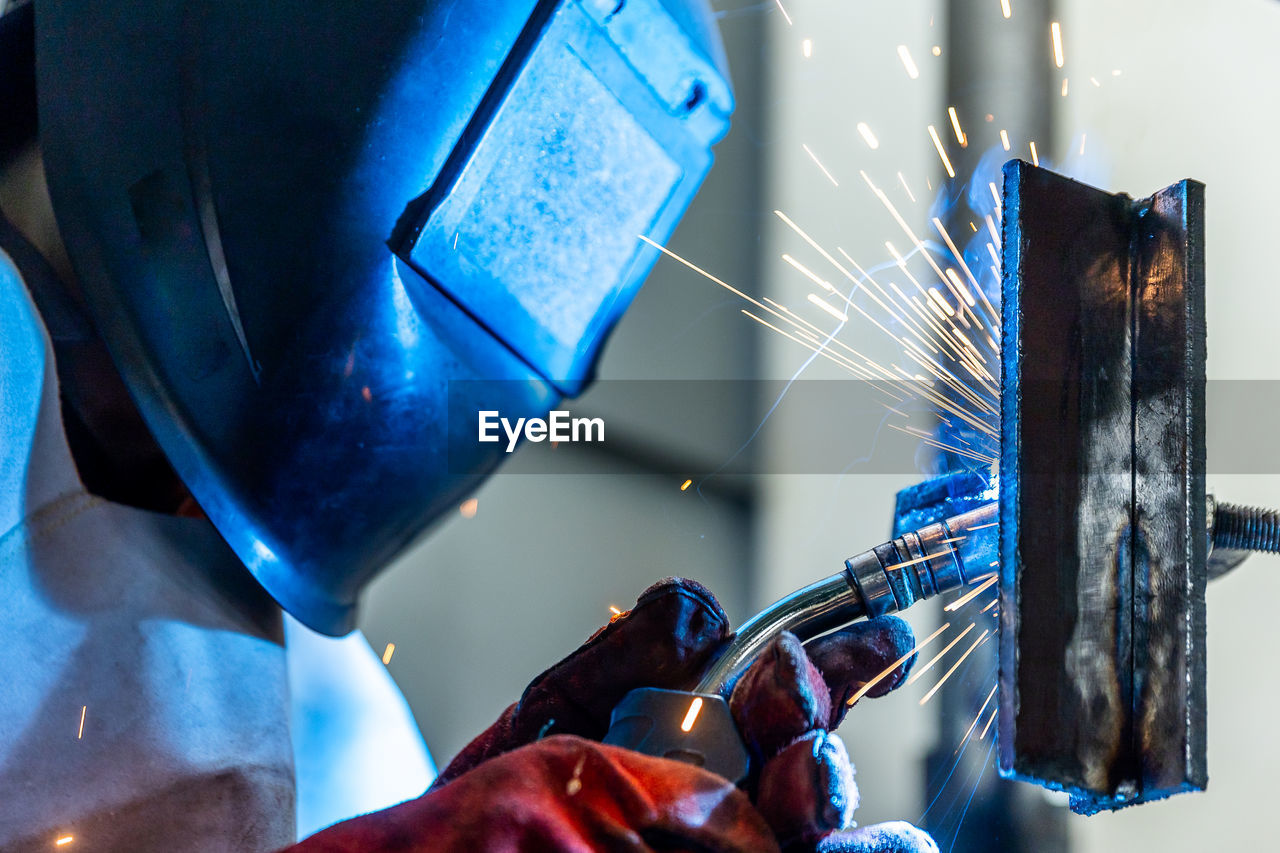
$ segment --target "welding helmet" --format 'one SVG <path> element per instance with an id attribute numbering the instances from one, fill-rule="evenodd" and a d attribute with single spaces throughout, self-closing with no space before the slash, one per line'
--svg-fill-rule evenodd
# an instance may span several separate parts
<path id="1" fill-rule="evenodd" d="M 487 408 L 514 417 L 537 416 L 585 387 L 605 338 L 656 258 L 643 238 L 665 242 L 711 164 L 710 146 L 725 133 L 732 102 L 723 52 L 706 0 L 508 0 L 500 2 L 293 0 L 134 0 L 127 8 L 84 0 L 36 0 L 36 55 L 41 143 L 55 212 L 92 317 L 148 426 L 193 495 L 254 576 L 286 609 L 317 631 L 339 635 L 353 627 L 359 590 L 436 516 L 455 506 L 501 458 L 503 446 L 477 442 L 476 411 Z"/>

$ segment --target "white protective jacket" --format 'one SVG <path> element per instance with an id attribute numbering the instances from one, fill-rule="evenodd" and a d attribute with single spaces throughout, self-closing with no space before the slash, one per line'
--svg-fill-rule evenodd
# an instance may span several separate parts
<path id="1" fill-rule="evenodd" d="M 430 761 L 404 700 L 359 633 L 345 640 L 322 639 L 293 622 L 286 629 L 277 606 L 254 583 L 207 521 L 161 515 L 114 504 L 87 494 L 77 476 L 63 433 L 52 348 L 15 265 L 0 251 L 0 850 L 268 851 L 296 839 L 295 822 L 307 834 L 339 819 L 395 803 L 420 793 L 432 778 Z M 291 733 L 291 710 L 300 774 L 295 817 L 295 759 Z"/>

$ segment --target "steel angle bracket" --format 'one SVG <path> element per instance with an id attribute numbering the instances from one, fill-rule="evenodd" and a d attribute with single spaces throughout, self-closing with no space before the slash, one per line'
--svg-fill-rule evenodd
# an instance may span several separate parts
<path id="1" fill-rule="evenodd" d="M 1009 162 L 1004 169 L 1004 196 L 1000 491 L 1001 627 L 999 658 L 999 765 L 1001 774 L 1069 792 L 1075 812 L 1092 813 L 1204 788 L 1206 782 L 1205 643 L 1206 526 L 1204 416 L 1205 344 L 1203 250 L 1203 184 L 1185 180 L 1143 200 L 1109 194 L 1019 161 Z"/>

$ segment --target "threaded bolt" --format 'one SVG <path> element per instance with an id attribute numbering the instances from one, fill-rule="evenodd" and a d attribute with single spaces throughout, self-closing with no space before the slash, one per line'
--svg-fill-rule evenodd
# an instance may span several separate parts
<path id="1" fill-rule="evenodd" d="M 1212 545 L 1216 548 L 1247 550 L 1275 553 L 1280 552 L 1280 512 L 1259 508 L 1218 502 L 1213 511 Z"/>

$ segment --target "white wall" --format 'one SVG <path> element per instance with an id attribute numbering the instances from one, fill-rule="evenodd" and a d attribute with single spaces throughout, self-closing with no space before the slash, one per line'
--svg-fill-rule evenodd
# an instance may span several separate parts
<path id="1" fill-rule="evenodd" d="M 1106 188 L 1142 196 L 1187 176 L 1206 182 L 1208 369 L 1209 379 L 1280 379 L 1280 336 L 1275 332 L 1280 300 L 1274 273 L 1274 237 L 1280 222 L 1274 199 L 1280 188 L 1280 164 L 1276 156 L 1280 127 L 1276 90 L 1280 75 L 1280 5 L 1270 0 L 1128 0 L 1059 0 L 1070 85 L 1068 98 L 1058 100 L 1058 149 L 1077 151 L 1084 132 L 1092 177 Z M 1209 791 L 1113 814 L 1072 821 L 1073 837 L 1082 851 L 1262 850 L 1275 848 L 1271 803 L 1275 769 L 1280 766 L 1280 732 L 1271 719 L 1280 693 L 1269 651 L 1280 639 L 1274 608 L 1280 594 L 1280 557 L 1257 556 L 1228 577 L 1211 584 L 1208 595 Z M 1215 475 L 1215 457 L 1208 458 L 1210 492 L 1233 502 L 1280 506 L 1280 477 Z M 1242 419 L 1270 426 L 1256 432 L 1274 437 L 1280 414 L 1273 405 L 1243 411 L 1209 411 L 1210 441 Z"/>

